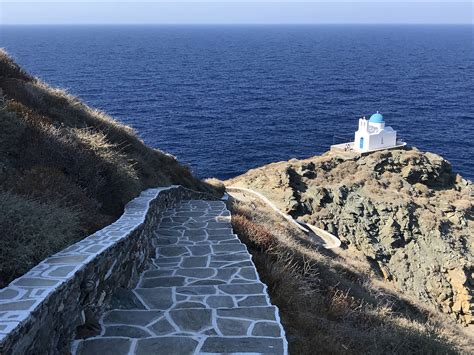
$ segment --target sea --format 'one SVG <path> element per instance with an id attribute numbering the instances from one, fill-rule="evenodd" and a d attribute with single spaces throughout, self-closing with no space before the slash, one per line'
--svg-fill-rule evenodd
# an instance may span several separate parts
<path id="1" fill-rule="evenodd" d="M 380 111 L 386 120 L 409 145 L 439 154 L 450 161 L 454 170 L 469 179 L 474 180 L 474 26 L 392 25 L 203 26 L 0 26 L 0 44 L 28 71 L 54 86 L 58 86 L 133 128 L 146 143 L 174 155 L 201 177 L 229 178 L 271 162 L 314 156 L 328 151 L 331 144 L 353 140 L 359 118 Z"/>

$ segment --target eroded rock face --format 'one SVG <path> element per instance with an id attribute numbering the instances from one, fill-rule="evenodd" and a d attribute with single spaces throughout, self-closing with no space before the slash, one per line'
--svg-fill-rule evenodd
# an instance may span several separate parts
<path id="1" fill-rule="evenodd" d="M 329 152 L 320 157 L 270 164 L 230 180 L 225 184 L 251 188 L 264 194 L 287 213 L 327 230 L 340 238 L 344 243 L 353 245 L 378 265 L 383 276 L 403 291 L 409 292 L 424 302 L 434 304 L 442 311 L 453 315 L 460 322 L 465 324 L 473 322 L 473 289 L 474 191 L 472 183 L 453 173 L 449 162 L 437 155 L 412 149 L 376 152 L 362 157 L 354 154 Z"/>

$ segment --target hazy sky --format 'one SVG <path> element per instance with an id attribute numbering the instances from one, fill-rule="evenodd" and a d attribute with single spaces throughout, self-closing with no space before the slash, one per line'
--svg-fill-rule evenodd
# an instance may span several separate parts
<path id="1" fill-rule="evenodd" d="M 274 24 L 363 23 L 376 24 L 417 23 L 472 24 L 474 15 L 472 1 L 453 1 L 449 0 L 427 1 L 420 0 L 416 1 L 402 0 L 395 1 L 377 0 L 357 1 L 345 0 L 319 1 L 315 0 L 297 1 L 273 1 L 265 0 L 255 1 L 245 0 L 195 1 L 191 0 L 158 1 L 154 0 L 128 1 L 114 1 L 110 0 L 96 1 L 89 0 L 75 1 L 60 0 L 46 2 L 42 1 L 0 0 L 0 23 L 5 24 Z"/>

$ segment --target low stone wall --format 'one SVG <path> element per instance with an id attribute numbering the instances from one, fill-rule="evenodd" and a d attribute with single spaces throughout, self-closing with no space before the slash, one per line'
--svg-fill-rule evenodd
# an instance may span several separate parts
<path id="1" fill-rule="evenodd" d="M 195 192 L 179 186 L 173 186 L 164 188 L 149 189 L 126 205 L 124 213 L 116 222 L 58 253 L 46 259 L 23 276 L 15 280 L 7 287 L 0 290 L 0 354 L 17 354 L 33 353 L 50 354 L 67 353 L 78 326 L 92 322 L 100 316 L 113 293 L 119 288 L 130 288 L 136 285 L 139 275 L 154 252 L 151 242 L 151 236 L 161 216 L 161 212 L 181 199 L 207 199 L 208 195 Z"/>

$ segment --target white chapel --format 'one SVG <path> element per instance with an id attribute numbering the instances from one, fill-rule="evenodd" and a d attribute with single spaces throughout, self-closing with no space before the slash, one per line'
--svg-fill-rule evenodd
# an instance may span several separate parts
<path id="1" fill-rule="evenodd" d="M 353 149 L 360 152 L 365 152 L 396 147 L 397 145 L 397 132 L 389 126 L 385 126 L 384 116 L 378 112 L 371 116 L 369 120 L 362 118 L 359 119 L 359 125 L 358 129 L 355 133 L 355 138 L 353 146 Z"/>

